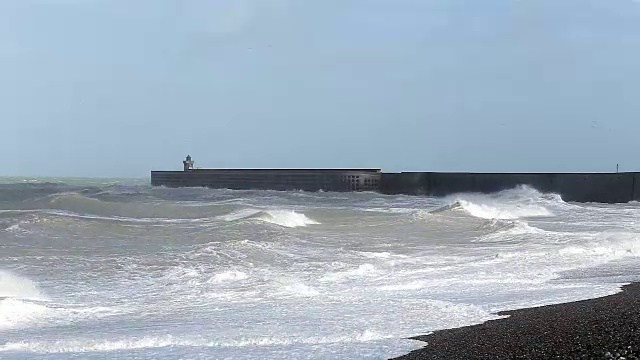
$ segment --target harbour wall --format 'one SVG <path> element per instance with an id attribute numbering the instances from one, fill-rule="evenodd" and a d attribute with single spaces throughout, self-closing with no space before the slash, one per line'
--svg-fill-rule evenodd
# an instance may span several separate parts
<path id="1" fill-rule="evenodd" d="M 386 194 L 397 194 L 439 196 L 445 196 L 457 193 L 473 192 L 482 193 L 491 193 L 513 188 L 520 185 L 527 185 L 542 192 L 559 194 L 564 201 L 579 202 L 622 203 L 640 199 L 640 173 L 635 172 L 615 173 L 474 173 L 452 172 L 402 172 L 400 173 L 381 173 L 379 192 Z"/>
<path id="2" fill-rule="evenodd" d="M 194 169 L 183 171 L 151 171 L 151 185 L 156 186 L 179 187 L 202 187 L 231 189 L 238 190 L 273 190 L 334 191 L 338 192 L 361 191 L 377 191 L 380 187 L 379 182 L 381 173 L 380 169 Z"/>
<path id="3" fill-rule="evenodd" d="M 385 194 L 423 195 L 440 197 L 458 193 L 491 193 L 526 185 L 546 193 L 558 193 L 565 201 L 578 202 L 623 203 L 635 200 L 640 202 L 640 172 L 610 173 L 480 173 L 458 172 L 413 172 L 385 173 L 378 169 L 190 169 L 183 171 L 151 171 L 151 184 L 155 186 L 182 187 L 199 187 L 258 190 L 351 191 L 375 191 Z"/>

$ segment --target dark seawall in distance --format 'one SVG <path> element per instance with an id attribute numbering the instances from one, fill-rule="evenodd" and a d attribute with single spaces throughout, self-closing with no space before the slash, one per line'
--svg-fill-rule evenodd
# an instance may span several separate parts
<path id="1" fill-rule="evenodd" d="M 520 185 L 527 185 L 542 192 L 560 194 L 564 201 L 577 202 L 624 203 L 640 199 L 640 173 L 636 172 L 614 173 L 474 173 L 452 172 L 403 172 L 399 173 L 381 173 L 379 192 L 386 194 L 425 195 L 439 197 L 459 193 L 470 192 L 491 193 L 513 188 Z"/>
<path id="2" fill-rule="evenodd" d="M 378 191 L 380 187 L 379 181 L 381 173 L 380 169 L 337 169 L 326 168 L 306 169 L 302 168 L 278 169 L 258 169 L 241 168 L 237 169 L 186 169 L 182 171 L 151 171 L 151 182 L 152 186 L 183 187 L 203 187 L 242 190 L 277 190 L 284 191 L 289 190 L 318 191 L 322 190 L 339 192 L 362 191 Z"/>
<path id="3" fill-rule="evenodd" d="M 433 196 L 440 197 L 464 192 L 492 193 L 522 185 L 526 185 L 546 193 L 556 193 L 562 196 L 564 201 L 577 202 L 621 203 L 640 200 L 640 172 L 610 173 L 477 173 L 455 172 L 414 172 L 384 173 L 377 169 L 199 169 L 183 171 L 151 171 L 151 182 L 153 186 L 226 188 L 231 189 L 330 191 L 376 191 L 388 195 L 399 194 Z"/>

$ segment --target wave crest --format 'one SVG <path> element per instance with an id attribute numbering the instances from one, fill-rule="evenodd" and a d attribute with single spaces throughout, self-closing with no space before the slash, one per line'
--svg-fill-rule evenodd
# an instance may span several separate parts
<path id="1" fill-rule="evenodd" d="M 226 215 L 218 217 L 221 219 L 230 222 L 242 220 L 249 220 L 253 219 L 285 227 L 291 228 L 302 227 L 310 225 L 316 225 L 321 223 L 309 218 L 305 214 L 290 210 L 278 210 L 243 209 Z"/>
<path id="2" fill-rule="evenodd" d="M 522 204 L 513 204 L 497 202 L 493 203 L 476 203 L 464 200 L 459 200 L 461 207 L 472 216 L 485 219 L 491 219 L 512 220 L 529 217 L 536 217 L 553 216 L 553 213 L 544 206 L 535 204 L 526 205 Z"/>
<path id="3" fill-rule="evenodd" d="M 452 200 L 449 203 L 429 212 L 431 214 L 437 214 L 455 211 L 462 211 L 476 218 L 488 219 L 513 220 L 532 217 L 543 217 L 554 216 L 554 213 L 549 209 L 555 206 L 565 204 L 559 195 L 555 194 L 543 194 L 529 187 L 523 186 L 513 189 L 504 191 L 494 194 L 460 194 L 454 197 L 446 198 Z"/>

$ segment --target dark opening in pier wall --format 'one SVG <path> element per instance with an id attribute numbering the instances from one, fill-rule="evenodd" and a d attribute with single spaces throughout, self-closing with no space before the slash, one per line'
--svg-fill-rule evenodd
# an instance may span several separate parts
<path id="1" fill-rule="evenodd" d="M 634 200 L 640 200 L 640 190 L 636 186 L 640 187 L 640 173 L 487 173 L 404 172 L 400 173 L 383 173 L 381 177 L 380 192 L 387 194 L 397 194 L 443 196 L 458 193 L 470 192 L 491 193 L 513 188 L 519 185 L 527 185 L 542 192 L 551 192 L 560 194 L 565 201 L 614 203 L 627 202 Z"/>

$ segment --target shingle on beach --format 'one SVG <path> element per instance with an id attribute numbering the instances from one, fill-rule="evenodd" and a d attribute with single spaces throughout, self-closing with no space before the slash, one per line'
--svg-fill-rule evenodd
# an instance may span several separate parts
<path id="1" fill-rule="evenodd" d="M 605 297 L 568 303 L 502 312 L 498 315 L 509 315 L 508 318 L 489 321 L 482 324 L 460 328 L 437 331 L 431 334 L 411 338 L 426 342 L 425 347 L 395 359 L 398 360 L 433 359 L 628 359 L 640 359 L 640 282 L 623 286 L 622 292 Z"/>

